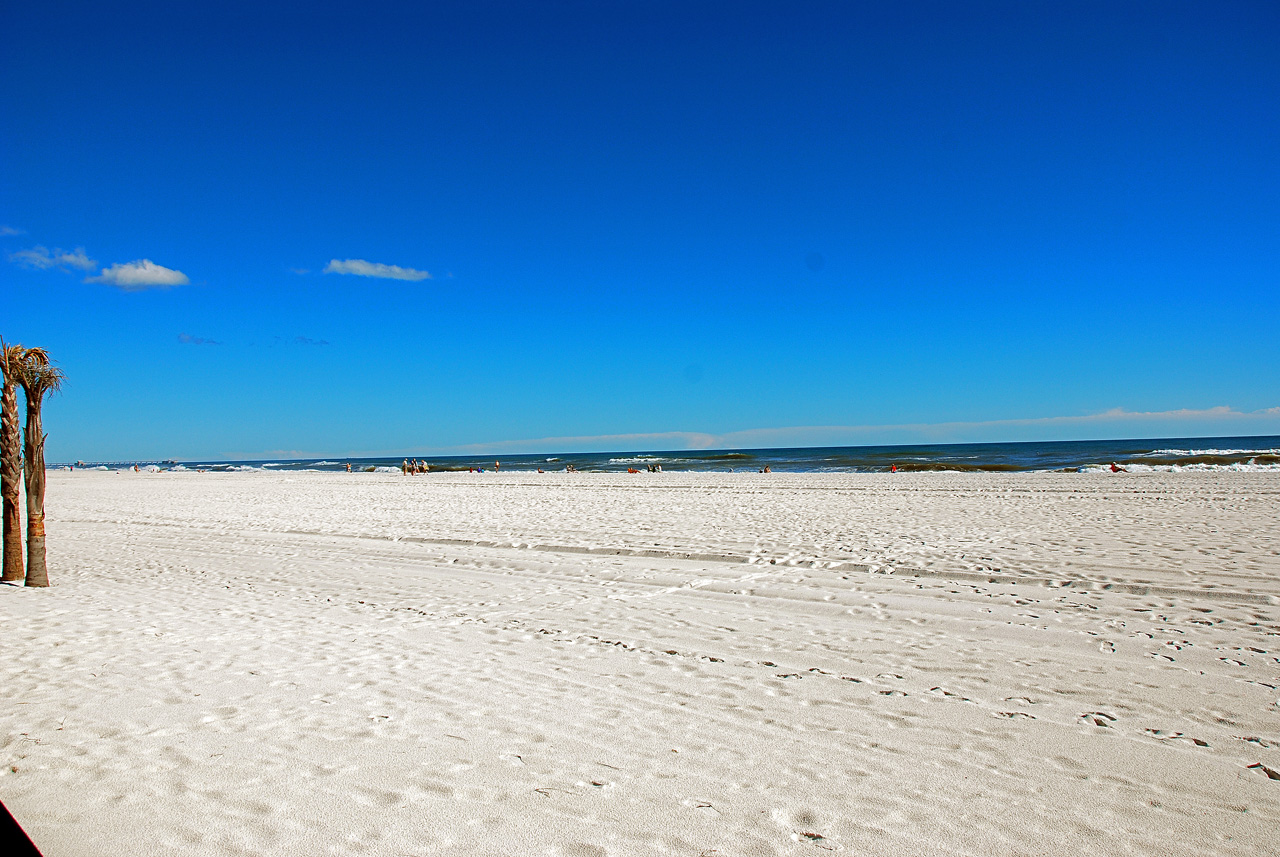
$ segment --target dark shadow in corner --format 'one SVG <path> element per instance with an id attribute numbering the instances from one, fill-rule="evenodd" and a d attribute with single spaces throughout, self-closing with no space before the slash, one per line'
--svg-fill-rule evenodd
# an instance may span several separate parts
<path id="1" fill-rule="evenodd" d="M 11 857 L 41 857 L 39 850 L 4 806 L 0 802 L 0 851 Z"/>

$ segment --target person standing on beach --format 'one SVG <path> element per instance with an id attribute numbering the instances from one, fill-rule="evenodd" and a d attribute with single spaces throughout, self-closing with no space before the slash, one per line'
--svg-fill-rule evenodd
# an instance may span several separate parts
<path id="1" fill-rule="evenodd" d="M 405 458 L 402 462 L 402 475 L 407 476 L 408 474 L 408 462 Z"/>

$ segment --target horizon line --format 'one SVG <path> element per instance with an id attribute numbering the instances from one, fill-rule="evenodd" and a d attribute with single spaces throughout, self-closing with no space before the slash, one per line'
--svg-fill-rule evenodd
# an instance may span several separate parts
<path id="1" fill-rule="evenodd" d="M 1210 408 L 1143 412 L 1116 408 L 1096 414 L 997 420 L 850 426 L 797 426 L 749 429 L 723 433 L 683 431 L 643 432 L 504 440 L 436 447 L 426 445 L 377 450 L 351 450 L 341 453 L 294 449 L 223 452 L 210 456 L 157 456 L 133 461 L 217 461 L 322 460 L 326 458 L 464 457 L 482 455 L 573 455 L 614 452 L 677 452 L 931 445 L 1090 442 L 1141 440 L 1191 440 L 1203 438 L 1280 437 L 1280 406 L 1244 412 L 1224 405 Z M 998 437 L 1003 431 L 1054 431 L 1058 433 L 1037 437 Z M 1073 435 L 1072 429 L 1085 430 L 1097 427 L 1099 434 Z M 1166 426 L 1170 430 L 1141 432 L 1141 426 Z M 1116 430 L 1104 433 L 1104 425 Z"/>

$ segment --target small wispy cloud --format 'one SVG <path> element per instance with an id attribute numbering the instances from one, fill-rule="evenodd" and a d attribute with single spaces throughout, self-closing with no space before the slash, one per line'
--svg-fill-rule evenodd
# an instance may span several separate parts
<path id="1" fill-rule="evenodd" d="M 0 237 L 18 236 L 26 234 L 25 230 L 18 229 L 7 225 L 0 225 Z"/>
<path id="2" fill-rule="evenodd" d="M 1161 411 L 1134 411 L 1118 408 L 1091 414 L 980 421 L 878 425 L 784 427 L 751 429 L 710 436 L 708 446 L 691 448 L 761 448 L 776 445 L 816 446 L 874 443 L 961 442 L 1068 439 L 1104 436 L 1158 436 L 1165 431 L 1177 437 L 1187 430 L 1220 432 L 1225 435 L 1253 432 L 1268 433 L 1280 423 L 1280 407 L 1243 412 L 1227 405 L 1201 409 L 1186 408 Z"/>
<path id="3" fill-rule="evenodd" d="M 81 246 L 72 251 L 65 251 L 58 247 L 51 251 L 45 246 L 37 246 L 31 249 L 18 251 L 9 255 L 9 260 L 26 268 L 41 270 L 56 268 L 67 270 L 73 268 L 85 271 L 91 271 L 97 268 L 97 261 L 89 258 Z"/>
<path id="4" fill-rule="evenodd" d="M 749 449 L 753 448 L 1010 441 L 1080 439 L 1090 437 L 1181 437 L 1189 432 L 1224 435 L 1269 434 L 1280 432 L 1280 406 L 1245 412 L 1225 405 L 1203 409 L 1181 409 L 1161 411 L 1131 411 L 1119 408 L 1093 414 L 982 421 L 877 425 L 793 426 L 748 429 L 718 434 L 690 431 L 547 437 L 469 444 L 440 449 L 408 451 L 463 454 L 509 452 L 697 449 Z"/>
<path id="5" fill-rule="evenodd" d="M 719 442 L 725 437 L 707 433 L 683 431 L 644 433 L 625 433 L 587 436 L 561 436 L 530 439 L 497 441 L 448 447 L 446 451 L 461 454 L 495 452 L 542 451 L 566 450 L 585 451 L 639 448 L 652 449 L 704 449 L 722 446 Z"/>
<path id="6" fill-rule="evenodd" d="M 182 272 L 159 265 L 148 259 L 142 259 L 126 263 L 118 263 L 104 269 L 98 276 L 87 278 L 84 282 L 103 283 L 115 286 L 125 291 L 138 291 L 154 288 L 162 288 L 189 284 L 189 278 Z"/>
<path id="7" fill-rule="evenodd" d="M 426 271 L 356 259 L 339 260 L 333 258 L 322 271 L 328 273 L 344 274 L 378 278 L 413 281 L 419 281 L 432 278 L 430 274 Z"/>
<path id="8" fill-rule="evenodd" d="M 310 269 L 297 267 L 294 267 L 289 269 L 293 273 L 299 275 L 304 275 L 310 273 Z"/>
<path id="9" fill-rule="evenodd" d="M 221 345 L 221 342 L 208 338 L 193 336 L 186 333 L 180 333 L 178 336 L 178 343 L 192 345 L 208 345 L 212 346 Z"/>
<path id="10" fill-rule="evenodd" d="M 216 457 L 229 461 L 298 460 L 310 459 L 317 460 L 332 457 L 338 457 L 331 450 L 315 449 L 308 450 L 298 449 L 260 449 L 256 450 L 229 451 L 216 453 Z"/>
<path id="11" fill-rule="evenodd" d="M 265 341 L 253 341 L 248 344 L 253 347 L 279 348 L 286 348 L 294 346 L 309 347 L 327 347 L 332 344 L 327 340 L 314 338 L 301 335 L 290 337 L 275 335 Z"/>

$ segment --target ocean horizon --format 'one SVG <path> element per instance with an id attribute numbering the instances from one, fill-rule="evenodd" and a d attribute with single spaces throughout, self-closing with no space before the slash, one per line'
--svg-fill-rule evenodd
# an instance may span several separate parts
<path id="1" fill-rule="evenodd" d="M 731 449 L 445 455 L 404 455 L 361 457 L 332 456 L 295 459 L 216 460 L 212 459 L 146 459 L 104 462 L 85 461 L 50 463 L 51 468 L 123 469 L 138 466 L 153 470 L 341 472 L 350 465 L 354 471 L 398 472 L 404 459 L 427 461 L 431 472 L 490 471 L 510 472 L 562 471 L 571 468 L 579 472 L 622 472 L 660 467 L 663 471 L 758 472 L 767 467 L 773 472 L 951 472 L 1109 472 L 1113 464 L 1133 472 L 1280 471 L 1280 435 L 1069 441 L 1040 441 L 942 444 L 917 444 Z"/>

